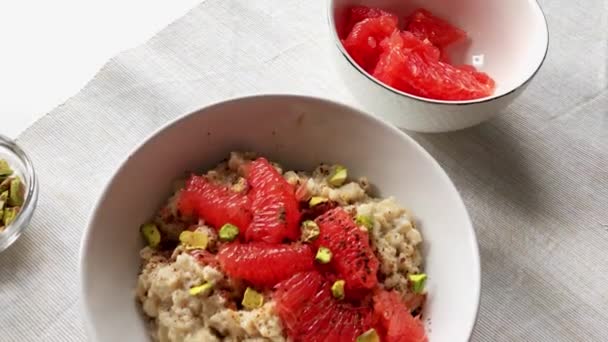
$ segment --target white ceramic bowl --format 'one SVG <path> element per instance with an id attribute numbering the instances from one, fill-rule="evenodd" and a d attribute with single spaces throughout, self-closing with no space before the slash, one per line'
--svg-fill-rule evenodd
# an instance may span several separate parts
<path id="1" fill-rule="evenodd" d="M 89 335 L 94 341 L 148 341 L 146 327 L 134 298 L 134 290 L 140 265 L 138 252 L 142 245 L 138 227 L 152 216 L 170 194 L 173 180 L 183 175 L 184 170 L 206 169 L 214 165 L 234 150 L 254 150 L 295 169 L 311 169 L 320 162 L 338 162 L 347 166 L 354 176 L 368 176 L 380 196 L 394 196 L 414 213 L 424 238 L 425 271 L 429 274 L 428 289 L 430 294 L 425 314 L 432 322 L 431 341 L 467 341 L 476 320 L 480 291 L 480 270 L 478 250 L 474 231 L 460 196 L 451 181 L 435 160 L 413 140 L 392 126 L 358 110 L 325 100 L 304 97 L 267 95 L 237 99 L 213 105 L 183 117 L 163 127 L 130 154 L 108 184 L 92 214 L 81 244 L 80 273 L 84 317 Z"/>
<path id="2" fill-rule="evenodd" d="M 542 65 L 548 49 L 548 28 L 541 9 L 535 0 L 466 0 L 460 1 L 438 0 L 329 0 L 328 14 L 331 34 L 336 46 L 335 55 L 338 69 L 345 79 L 345 83 L 367 110 L 405 129 L 423 132 L 442 132 L 456 130 L 472 126 L 489 119 L 513 101 L 524 89 Z M 428 99 L 403 92 L 379 82 L 357 65 L 343 48 L 336 28 L 341 27 L 348 8 L 355 5 L 361 5 L 381 8 L 398 14 L 401 19 L 417 8 L 424 8 L 465 30 L 470 37 L 470 41 L 451 50 L 451 58 L 455 64 L 471 64 L 493 77 L 497 86 L 494 96 L 468 101 L 445 101 Z"/>

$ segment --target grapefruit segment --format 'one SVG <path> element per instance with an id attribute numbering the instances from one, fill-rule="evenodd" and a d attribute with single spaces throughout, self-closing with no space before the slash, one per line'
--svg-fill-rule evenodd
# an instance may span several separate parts
<path id="1" fill-rule="evenodd" d="M 452 25 L 446 21 L 433 15 L 430 11 L 423 9 L 417 9 L 406 19 L 407 23 L 406 29 L 422 40 L 427 39 L 434 45 L 441 48 L 465 39 L 467 36 L 466 32 Z"/>
<path id="2" fill-rule="evenodd" d="M 416 38 L 412 33 L 404 31 L 402 32 L 395 31 L 392 35 L 381 42 L 382 52 L 372 74 L 376 78 L 384 83 L 404 91 L 411 93 L 415 91 L 404 79 L 403 75 L 406 73 L 408 54 L 413 53 L 418 53 L 424 58 L 429 61 L 438 61 L 440 56 L 439 50 L 427 41 L 422 41 Z"/>
<path id="3" fill-rule="evenodd" d="M 331 265 L 335 270 L 339 278 L 345 280 L 346 284 L 345 291 L 347 297 L 360 291 L 374 288 L 378 284 L 377 275 L 379 262 L 372 249 L 369 243 L 369 236 L 356 225 L 352 217 L 341 207 L 337 207 L 326 212 L 315 220 L 320 230 L 319 237 L 313 242 L 317 248 L 321 246 L 329 248 L 333 254 Z"/>
<path id="4" fill-rule="evenodd" d="M 372 74 L 379 80 L 388 85 L 412 94 L 425 97 L 447 100 L 464 100 L 478 98 L 491 95 L 495 87 L 494 81 L 486 74 L 478 71 L 472 66 L 466 65 L 456 67 L 440 61 L 441 56 L 439 50 L 426 41 L 422 41 L 409 32 L 394 32 L 391 36 L 383 41 L 381 45 L 383 51 Z"/>
<path id="5" fill-rule="evenodd" d="M 467 100 L 479 98 L 491 95 L 494 91 L 495 85 L 494 81 L 484 73 L 474 71 L 464 70 L 439 61 L 435 62 L 429 62 L 417 53 L 407 55 L 405 72 L 402 75 L 402 81 L 407 83 L 416 95 L 443 100 Z"/>
<path id="6" fill-rule="evenodd" d="M 395 15 L 382 10 L 377 8 L 371 8 L 363 6 L 355 6 L 350 8 L 347 14 L 346 24 L 342 32 L 350 33 L 353 28 L 356 24 L 366 19 L 377 18 L 383 16 L 387 16 L 392 18 L 397 23 L 398 19 Z"/>
<path id="7" fill-rule="evenodd" d="M 251 242 L 253 243 L 243 244 L 234 243 L 221 247 L 217 256 L 219 263 L 226 274 L 232 277 L 250 282 L 252 285 L 263 287 L 272 286 L 281 281 L 287 279 L 291 276 L 296 273 L 313 269 L 313 255 L 309 246 L 300 244 L 286 245 L 273 245 L 262 242 Z"/>
<path id="8" fill-rule="evenodd" d="M 297 240 L 299 236 L 299 222 L 300 218 L 299 205 L 294 193 L 294 189 L 266 159 L 260 158 L 250 163 L 247 174 L 247 180 L 251 188 L 249 195 L 253 217 L 250 225 L 245 234 L 246 240 L 251 241 L 262 241 L 270 243 L 279 243 L 285 240 Z"/>
<path id="9" fill-rule="evenodd" d="M 369 18 L 355 24 L 353 28 L 343 42 L 344 47 L 351 57 L 366 71 L 371 72 L 376 64 L 381 52 L 380 42 L 391 35 L 397 28 L 397 18 L 394 16 L 380 16 L 373 18 Z"/>
<path id="10" fill-rule="evenodd" d="M 197 216 L 213 227 L 218 229 L 226 223 L 230 223 L 235 225 L 241 229 L 246 229 L 251 221 L 252 217 L 248 198 L 245 194 L 233 191 L 225 186 L 213 183 L 203 176 L 192 175 L 187 181 L 185 187 L 179 195 L 178 204 L 179 211 L 184 215 L 189 216 Z"/>
<path id="11" fill-rule="evenodd" d="M 382 337 L 382 342 L 428 342 L 422 322 L 411 315 L 407 308 L 403 303 L 399 293 L 394 291 L 388 291 L 380 290 L 373 296 L 374 318 L 377 326 L 376 329 Z"/>
<path id="12" fill-rule="evenodd" d="M 372 73 L 373 76 L 380 81 L 392 87 L 399 88 L 398 84 L 401 78 L 400 76 L 404 71 L 406 58 L 404 48 L 404 43 L 400 33 L 396 31 L 389 37 L 385 39 L 381 42 L 381 49 L 382 51 Z"/>
<path id="13" fill-rule="evenodd" d="M 371 327 L 372 319 L 372 309 L 366 306 L 358 307 L 346 302 L 339 301 L 333 298 L 330 291 L 330 283 L 317 271 L 299 273 L 277 285 L 274 295 L 277 312 L 283 323 L 289 337 L 295 342 L 337 341 L 352 342 L 354 338 Z"/>
<path id="14" fill-rule="evenodd" d="M 411 32 L 405 31 L 400 32 L 400 37 L 403 42 L 402 48 L 406 54 L 411 53 L 416 53 L 422 56 L 426 60 L 431 62 L 433 61 L 437 61 L 440 59 L 441 53 L 440 49 L 435 46 L 428 40 L 423 40 L 416 38 Z"/>

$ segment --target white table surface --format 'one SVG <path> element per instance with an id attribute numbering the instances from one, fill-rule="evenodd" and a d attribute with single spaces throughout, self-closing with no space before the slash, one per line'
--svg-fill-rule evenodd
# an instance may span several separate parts
<path id="1" fill-rule="evenodd" d="M 110 58 L 119 52 L 139 45 L 196 5 L 200 0 L 149 1 L 141 0 L 94 0 L 90 1 L 70 0 L 40 1 L 32 0 L 0 1 L 0 121 L 0 134 L 15 138 L 32 123 L 79 91 L 99 70 Z"/>
<path id="2" fill-rule="evenodd" d="M 587 0 L 584 6 L 568 0 L 540 0 L 549 22 L 551 41 L 548 57 L 540 73 L 516 102 L 497 118 L 468 130 L 438 135 L 410 134 L 439 161 L 461 193 L 477 231 L 482 267 L 482 293 L 479 317 L 472 341 L 568 341 L 607 341 L 608 330 L 608 263 L 605 257 L 608 246 L 608 79 L 608 0 Z M 84 90 L 76 94 L 79 84 L 63 96 L 72 98 L 25 131 L 18 140 L 36 164 L 41 186 L 38 208 L 26 233 L 9 249 L 0 254 L 0 341 L 86 341 L 81 308 L 78 301 L 78 247 L 91 209 L 107 181 L 118 165 L 143 138 L 167 121 L 215 101 L 248 94 L 285 92 L 326 97 L 358 106 L 362 103 L 348 91 L 327 56 L 332 51 L 323 10 L 325 1 L 279 0 L 205 0 L 202 4 L 144 45 L 114 57 Z M 113 40 L 143 25 L 137 8 L 157 7 L 114 3 L 112 10 L 82 10 L 88 14 L 58 32 L 71 33 L 75 24 L 104 23 L 60 45 L 41 38 L 40 47 L 55 46 L 64 53 L 71 44 L 82 45 L 71 50 L 87 56 L 100 41 Z M 41 92 L 26 83 L 30 95 L 20 102 L 33 106 L 43 102 L 30 94 L 51 93 L 83 57 L 77 56 L 64 63 L 61 71 L 48 66 L 35 68 L 27 57 L 14 57 L 12 65 L 4 63 L 3 70 L 23 68 L 39 79 Z M 16 49 L 0 35 L 1 58 Z M 17 91 L 0 94 L 2 101 L 18 101 Z M 143 36 L 114 49 L 119 50 L 146 41 Z M 99 68 L 112 53 L 108 49 L 94 69 Z M 106 22 L 116 27 L 122 19 L 125 29 L 108 30 Z M 130 6 L 135 14 L 114 15 L 113 10 L 124 12 Z M 73 12 L 84 7 L 75 2 L 68 7 Z M 52 7 L 37 10 L 47 17 Z M 40 68 L 51 73 L 43 79 Z M 51 53 L 38 54 L 51 61 Z M 27 126 L 14 125 L 14 133 Z M 83 75 L 81 84 L 94 74 Z M 33 17 L 26 6 L 24 16 Z M 0 70 L 0 81 L 8 76 Z M 34 44 L 22 39 L 20 45 Z M 1 4 L 0 16 L 7 12 Z"/>

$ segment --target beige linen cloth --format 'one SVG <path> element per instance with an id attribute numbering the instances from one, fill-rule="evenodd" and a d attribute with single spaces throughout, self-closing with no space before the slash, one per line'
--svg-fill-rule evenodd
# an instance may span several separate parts
<path id="1" fill-rule="evenodd" d="M 550 24 L 550 51 L 545 65 L 524 94 L 499 117 L 478 127 L 454 133 L 433 135 L 411 134 L 441 163 L 458 187 L 472 216 L 479 240 L 482 264 L 482 295 L 479 319 L 472 340 L 478 341 L 608 341 L 608 46 L 608 1 L 590 0 L 583 3 L 544 0 L 542 4 Z M 18 141 L 31 154 L 40 178 L 40 202 L 29 230 L 8 250 L 0 254 L 0 341 L 86 341 L 81 319 L 77 270 L 79 243 L 89 213 L 104 184 L 127 153 L 148 134 L 167 121 L 209 103 L 230 97 L 265 92 L 309 94 L 358 105 L 334 70 L 325 12 L 326 1 L 276 0 L 253 1 L 207 0 L 143 45 L 114 57 L 82 91 L 41 119 L 20 136 Z"/>

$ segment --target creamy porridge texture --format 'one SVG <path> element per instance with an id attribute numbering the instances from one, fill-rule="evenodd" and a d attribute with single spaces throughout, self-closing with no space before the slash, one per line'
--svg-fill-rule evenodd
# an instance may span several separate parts
<path id="1" fill-rule="evenodd" d="M 142 231 L 148 243 L 140 252 L 142 267 L 137 281 L 136 296 L 144 315 L 149 321 L 152 339 L 159 341 L 292 341 L 293 324 L 283 321 L 278 309 L 273 286 L 252 286 L 249 278 L 240 279 L 229 275 L 219 253 L 228 245 L 234 245 L 245 239 L 242 230 L 238 236 L 232 236 L 226 226 L 214 227 L 212 218 L 206 220 L 198 215 L 185 215 L 180 203 L 186 182 L 177 181 L 176 190 L 150 224 L 144 225 Z M 320 215 L 319 210 L 341 207 L 357 222 L 359 229 L 369 236 L 369 245 L 378 261 L 378 286 L 384 290 L 396 290 L 413 315 L 417 315 L 426 295 L 411 284 L 416 278 L 425 277 L 421 272 L 422 258 L 419 248 L 422 238 L 407 211 L 392 198 L 375 198 L 369 192 L 368 179 L 349 180 L 336 178 L 342 166 L 320 164 L 313 172 L 285 171 L 279 164 L 271 163 L 274 168 L 290 187 L 298 200 L 311 208 L 301 208 L 302 220 Z M 232 152 L 229 158 L 204 174 L 205 181 L 222 187 L 231 193 L 253 193 L 252 186 L 248 180 L 249 165 L 257 156 L 252 153 Z M 304 246 L 309 251 L 309 244 L 295 241 L 287 246 Z M 332 291 L 339 288 L 340 282 L 333 282 Z M 242 298 L 249 293 L 256 294 L 250 298 Z M 280 212 L 282 220 L 287 214 Z M 321 203 L 313 206 L 315 199 Z M 350 288 L 346 283 L 347 296 Z M 257 303 L 252 306 L 251 300 Z"/>

